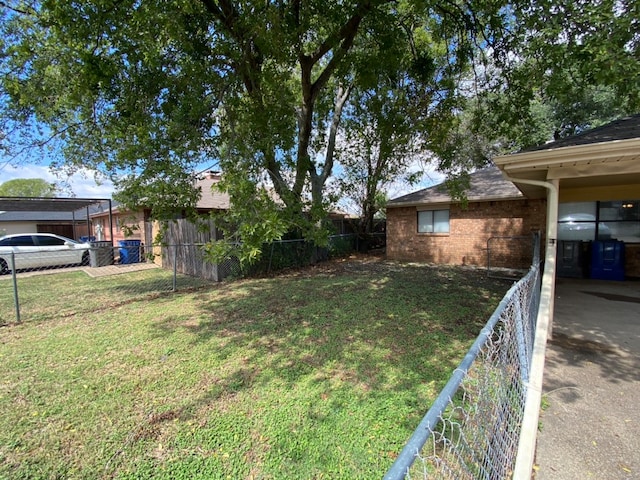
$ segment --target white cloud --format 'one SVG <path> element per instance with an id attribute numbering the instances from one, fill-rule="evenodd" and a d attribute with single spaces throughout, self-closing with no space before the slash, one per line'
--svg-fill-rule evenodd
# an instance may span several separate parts
<path id="1" fill-rule="evenodd" d="M 408 172 L 421 172 L 421 177 L 417 184 L 411 185 L 401 180 L 391 183 L 387 188 L 387 194 L 389 199 L 394 199 L 441 183 L 446 179 L 445 175 L 438 171 L 434 162 L 425 162 L 421 160 L 418 160 L 408 168 Z"/>
<path id="2" fill-rule="evenodd" d="M 80 198 L 111 198 L 114 188 L 112 183 L 106 180 L 102 181 L 100 185 L 94 179 L 95 171 L 83 169 L 70 176 L 63 174 L 56 175 L 50 170 L 48 166 L 34 165 L 13 166 L 9 165 L 5 165 L 0 168 L 0 183 L 15 179 L 40 178 L 48 182 L 57 184 L 64 188 L 64 193 L 57 195 L 63 197 L 74 196 Z"/>

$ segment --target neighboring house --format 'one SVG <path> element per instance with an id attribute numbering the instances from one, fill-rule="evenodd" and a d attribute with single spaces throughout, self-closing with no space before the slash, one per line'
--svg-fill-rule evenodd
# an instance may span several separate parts
<path id="1" fill-rule="evenodd" d="M 166 268 L 176 268 L 177 272 L 214 280 L 220 280 L 229 274 L 229 265 L 214 265 L 204 261 L 202 252 L 198 245 L 222 238 L 222 232 L 217 229 L 213 220 L 209 220 L 209 227 L 203 229 L 184 218 L 176 218 L 176 222 L 169 222 L 163 233 L 163 246 L 157 245 L 155 241 L 160 230 L 160 224 L 150 221 L 150 209 L 142 209 L 136 212 L 124 211 L 117 205 L 111 211 L 111 221 L 114 226 L 113 239 L 107 234 L 103 236 L 105 240 L 113 240 L 114 246 L 125 240 L 139 241 L 142 245 L 142 251 L 145 259 L 152 257 L 154 262 Z M 207 171 L 196 181 L 196 185 L 201 191 L 201 196 L 196 205 L 196 211 L 204 216 L 212 212 L 228 210 L 231 206 L 229 195 L 211 187 L 221 180 L 221 174 L 217 172 Z M 108 212 L 93 211 L 90 215 L 95 236 L 98 228 L 103 232 L 107 231 L 109 220 Z M 329 216 L 340 233 L 345 229 L 345 220 L 348 214 L 340 212 L 334 212 Z"/>
<path id="2" fill-rule="evenodd" d="M 572 262 L 577 269 L 579 276 L 589 276 L 589 263 L 596 250 L 605 247 L 597 261 L 610 251 L 609 246 L 621 247 L 620 266 L 626 277 L 640 277 L 640 115 L 634 115 L 559 141 L 553 142 L 515 154 L 493 159 L 498 168 L 479 170 L 471 175 L 471 187 L 467 193 L 469 203 L 466 209 L 452 200 L 443 186 L 436 186 L 391 200 L 387 207 L 387 255 L 391 259 L 449 264 L 486 265 L 489 260 L 495 258 L 494 266 L 520 267 L 524 256 L 514 241 L 511 249 L 507 237 L 521 237 L 539 229 L 546 238 L 547 246 L 560 251 L 558 258 L 559 272 L 563 271 L 563 262 Z M 500 237 L 506 237 L 504 242 L 497 240 L 494 253 L 490 243 Z"/>
<path id="3" fill-rule="evenodd" d="M 113 241 L 116 243 L 123 240 L 139 240 L 147 245 L 153 243 L 155 236 L 158 231 L 158 226 L 149 222 L 151 210 L 146 208 L 135 212 L 123 211 L 116 205 L 112 208 L 112 220 L 114 227 Z M 221 173 L 207 170 L 196 182 L 196 187 L 200 188 L 202 193 L 196 205 L 197 212 L 203 215 L 216 211 L 228 210 L 231 205 L 229 194 L 211 188 L 221 180 Z M 348 233 L 348 213 L 335 211 L 330 213 L 329 218 L 333 223 L 337 233 Z M 109 223 L 108 211 L 99 212 L 93 211 L 90 215 L 93 227 L 94 236 L 96 228 L 100 228 L 103 232 L 107 232 Z M 219 237 L 219 232 L 212 231 L 210 232 L 186 233 L 187 238 L 181 238 L 178 243 L 202 242 Z M 109 235 L 105 233 L 104 240 L 111 240 Z M 184 233 L 182 228 L 180 235 Z"/>
<path id="4" fill-rule="evenodd" d="M 452 199 L 443 183 L 389 201 L 387 205 L 387 257 L 394 260 L 427 262 L 431 263 L 485 266 L 489 260 L 492 266 L 501 267 L 523 268 L 530 264 L 532 251 L 532 234 L 539 231 L 544 232 L 546 217 L 544 200 L 529 200 L 494 166 L 470 174 L 470 187 L 466 193 L 468 202 L 466 206 Z"/>
<path id="5" fill-rule="evenodd" d="M 146 240 L 145 233 L 145 219 L 148 214 L 146 210 L 135 212 L 123 211 L 115 201 L 111 213 L 111 222 L 109 216 L 109 212 L 105 211 L 91 212 L 90 214 L 92 229 L 92 237 L 105 241 L 111 241 L 115 244 L 123 240 Z M 113 227 L 113 235 L 111 235 L 110 230 L 111 224 Z"/>
<path id="6" fill-rule="evenodd" d="M 124 240 L 138 240 L 147 245 L 152 244 L 160 226 L 149 221 L 151 208 L 144 208 L 134 212 L 122 210 L 117 204 L 112 208 L 113 239 L 108 235 L 109 223 L 109 211 L 92 211 L 90 215 L 93 231 L 92 235 L 96 236 L 97 229 L 102 230 L 104 240 L 113 240 L 114 244 Z M 196 186 L 201 189 L 202 194 L 196 206 L 198 213 L 205 214 L 212 211 L 228 209 L 230 204 L 229 196 L 225 193 L 212 190 L 212 185 L 220 180 L 220 173 L 208 171 L 196 181 Z"/>

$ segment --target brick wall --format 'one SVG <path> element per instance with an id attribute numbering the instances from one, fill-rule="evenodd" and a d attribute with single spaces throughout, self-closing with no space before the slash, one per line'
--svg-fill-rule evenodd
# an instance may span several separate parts
<path id="1" fill-rule="evenodd" d="M 531 262 L 531 242 L 526 239 L 502 239 L 494 237 L 519 236 L 528 236 L 537 231 L 544 233 L 546 224 L 546 200 L 518 200 L 469 203 L 468 208 L 464 209 L 457 205 L 450 205 L 450 234 L 426 234 L 417 232 L 417 207 L 387 208 L 387 257 L 394 260 L 415 261 L 442 264 L 469 265 L 486 266 L 488 257 L 487 243 L 490 237 L 491 265 L 497 267 L 526 268 Z"/>
<path id="2" fill-rule="evenodd" d="M 637 279 L 640 278 L 640 244 L 627 244 L 625 247 L 625 275 L 628 277 Z"/>

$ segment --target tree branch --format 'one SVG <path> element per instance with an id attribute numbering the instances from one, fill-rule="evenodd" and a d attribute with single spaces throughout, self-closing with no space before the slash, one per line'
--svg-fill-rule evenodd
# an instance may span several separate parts
<path id="1" fill-rule="evenodd" d="M 338 96 L 334 110 L 328 141 L 324 165 L 320 179 L 323 185 L 331 173 L 334 161 L 334 153 L 337 134 L 338 129 L 341 118 L 343 108 L 349 97 L 352 89 L 352 85 L 350 85 L 345 88 L 340 87 L 338 91 Z"/>
<path id="2" fill-rule="evenodd" d="M 327 65 L 317 78 L 312 84 L 310 93 L 313 99 L 325 85 L 343 58 L 350 49 L 352 45 L 361 23 L 366 14 L 376 6 L 389 2 L 391 0 L 366 0 L 359 4 L 353 14 L 339 30 L 334 35 L 330 35 L 310 56 L 302 56 L 300 60 L 301 65 L 308 65 L 310 78 L 310 71 L 328 52 L 333 50 L 333 54 Z M 338 43 L 340 48 L 335 49 Z"/>
<path id="3" fill-rule="evenodd" d="M 241 76 L 247 92 L 251 95 L 260 89 L 260 83 L 259 78 L 255 74 L 261 72 L 263 60 L 262 53 L 253 40 L 253 38 L 247 35 L 247 31 L 239 24 L 240 14 L 231 1 L 227 0 L 201 0 L 206 10 L 210 13 L 221 23 L 224 28 L 238 44 L 242 52 L 244 63 L 235 62 L 234 68 Z"/>
<path id="4" fill-rule="evenodd" d="M 29 11 L 21 9 L 8 5 L 7 2 L 1 1 L 0 2 L 0 7 L 6 8 L 7 9 L 13 12 L 24 15 L 34 15 L 37 13 L 35 9 L 31 9 L 31 11 Z"/>

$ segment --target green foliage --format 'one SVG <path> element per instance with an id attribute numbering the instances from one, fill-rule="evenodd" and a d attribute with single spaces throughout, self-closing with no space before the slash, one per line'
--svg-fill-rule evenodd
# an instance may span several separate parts
<path id="1" fill-rule="evenodd" d="M 349 253 L 353 252 L 355 249 L 355 245 L 354 245 L 356 238 L 354 235 L 340 235 L 332 237 L 329 246 L 329 256 L 332 258 L 339 258 L 344 256 Z"/>
<path id="2" fill-rule="evenodd" d="M 411 4 L 403 3 L 400 7 L 401 15 L 406 15 L 405 21 L 398 25 L 388 24 L 384 51 L 380 52 L 379 39 L 374 38 L 355 53 L 363 66 L 354 80 L 343 124 L 343 137 L 336 154 L 342 167 L 339 179 L 340 192 L 357 206 L 361 217 L 360 232 L 366 234 L 372 231 L 374 218 L 384 207 L 385 191 L 391 183 L 398 183 L 402 178 L 411 186 L 420 178 L 419 169 L 427 165 L 436 153 L 443 162 L 447 149 L 443 141 L 455 116 L 456 109 L 463 106 L 464 98 L 459 91 L 458 78 L 469 70 L 474 59 L 476 28 L 485 28 L 479 16 L 474 17 L 462 7 L 454 13 L 443 7 L 442 17 L 434 15 L 432 10 L 423 11 Z M 466 21 L 475 28 L 450 28 L 455 24 Z"/>
<path id="3" fill-rule="evenodd" d="M 191 180 L 197 165 L 216 165 L 223 170 L 234 211 L 227 219 L 227 233 L 243 241 L 241 256 L 246 262 L 258 258 L 263 244 L 293 231 L 320 245 L 326 244 L 326 217 L 334 199 L 329 193 L 336 160 L 345 166 L 345 185 L 363 183 L 362 203 L 370 218 L 377 193 L 388 179 L 402 175 L 417 151 L 437 157 L 442 171 L 455 173 L 468 168 L 469 158 L 489 155 L 482 138 L 513 146 L 540 140 L 549 131 L 534 103 L 549 106 L 560 121 L 553 126 L 560 136 L 604 118 L 590 114 L 596 98 L 599 112 L 627 112 L 639 108 L 637 2 L 536 1 L 516 2 L 436 2 L 417 0 L 306 1 L 261 2 L 256 0 L 146 1 L 25 2 L 10 0 L 0 12 L 0 150 L 9 157 L 52 158 L 56 166 L 69 172 L 84 166 L 111 176 L 126 208 L 152 207 L 152 217 L 164 220 L 180 215 L 192 216 L 199 193 Z M 482 102 L 484 127 L 476 120 L 469 130 L 457 117 L 477 80 L 476 92 L 488 97 Z M 349 140 L 356 151 L 335 147 L 341 137 Z M 465 131 L 476 132 L 474 143 L 466 144 Z M 529 135 L 532 123 L 541 134 Z M 483 132 L 483 128 L 498 131 L 498 135 Z"/>
<path id="4" fill-rule="evenodd" d="M 591 85 L 612 86 L 616 95 L 630 110 L 637 110 L 640 106 L 638 66 L 639 47 L 637 18 L 640 13 L 640 7 L 636 2 L 628 0 L 595 2 L 562 0 L 558 2 L 538 1 L 532 4 L 529 9 L 520 13 L 520 28 L 518 40 L 522 41 L 520 51 L 524 53 L 526 59 L 531 59 L 528 70 L 537 76 L 529 79 L 535 81 L 543 80 L 544 90 L 566 105 L 576 104 L 581 97 L 573 97 L 577 89 L 587 88 Z M 536 64 L 534 68 L 530 66 L 535 59 Z M 529 35 L 533 31 L 537 35 Z"/>
<path id="5" fill-rule="evenodd" d="M 54 197 L 58 190 L 55 184 L 49 183 L 42 179 L 36 178 L 32 179 L 13 179 L 0 184 L 0 196 L 15 197 Z"/>
<path id="6" fill-rule="evenodd" d="M 259 258 L 247 268 L 246 272 L 248 275 L 267 274 L 288 269 L 304 267 L 316 262 L 315 261 L 316 252 L 318 248 L 310 242 L 303 240 L 292 240 L 294 241 L 275 242 L 265 245 Z"/>
<path id="7" fill-rule="evenodd" d="M 445 181 L 445 185 L 452 199 L 459 201 L 464 209 L 467 205 L 466 192 L 470 185 L 470 177 L 468 171 L 463 171 L 455 175 L 450 175 Z"/>
<path id="8" fill-rule="evenodd" d="M 492 129 L 491 138 L 499 140 L 504 153 L 577 133 L 631 113 L 636 113 L 640 107 L 640 45 L 636 19 L 640 11 L 637 2 L 624 0 L 619 2 L 553 1 L 524 2 L 525 9 L 514 6 L 511 33 L 507 38 L 508 47 L 496 52 L 487 71 L 492 88 L 481 93 L 484 105 L 479 108 L 477 122 L 486 124 L 485 131 Z M 499 85 L 491 75 L 499 75 Z"/>

